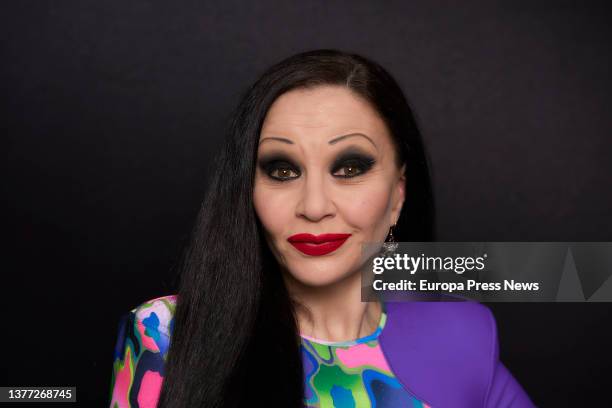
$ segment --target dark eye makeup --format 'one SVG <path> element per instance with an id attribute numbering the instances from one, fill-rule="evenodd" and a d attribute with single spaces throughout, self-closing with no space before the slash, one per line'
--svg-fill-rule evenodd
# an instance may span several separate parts
<path id="1" fill-rule="evenodd" d="M 282 154 L 274 154 L 261 157 L 258 161 L 258 165 L 263 172 L 271 179 L 279 181 L 287 181 L 299 177 L 301 173 L 298 166 L 297 166 L 286 156 Z"/>
<path id="2" fill-rule="evenodd" d="M 357 149 L 348 149 L 338 155 L 330 167 L 330 171 L 335 178 L 346 179 L 356 177 L 364 174 L 369 171 L 376 162 L 372 156 Z M 301 170 L 285 153 L 272 153 L 274 154 L 264 155 L 258 159 L 258 166 L 270 179 L 282 182 L 289 181 L 301 176 Z"/>
<path id="3" fill-rule="evenodd" d="M 351 178 L 365 173 L 370 170 L 375 163 L 375 159 L 369 155 L 356 151 L 349 151 L 341 154 L 334 162 L 331 167 L 331 171 L 334 176 L 341 178 Z M 339 171 L 345 169 L 341 174 L 335 174 Z"/>

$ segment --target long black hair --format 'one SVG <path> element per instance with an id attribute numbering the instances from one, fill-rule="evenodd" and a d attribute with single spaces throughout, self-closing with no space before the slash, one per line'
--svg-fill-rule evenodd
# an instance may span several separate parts
<path id="1" fill-rule="evenodd" d="M 288 58 L 271 67 L 247 90 L 233 116 L 225 148 L 217 158 L 209 189 L 201 207 L 190 243 L 183 257 L 173 331 L 166 363 L 166 373 L 159 401 L 159 407 L 245 407 L 249 406 L 302 407 L 304 394 L 300 339 L 295 316 L 295 306 L 282 280 L 279 267 L 265 241 L 262 226 L 256 215 L 253 203 L 253 188 L 258 141 L 262 124 L 269 107 L 281 94 L 294 89 L 330 85 L 343 85 L 371 103 L 386 123 L 395 143 L 397 164 L 406 164 L 406 198 L 394 234 L 399 241 L 431 241 L 434 233 L 434 209 L 428 161 L 413 114 L 399 86 L 389 73 L 376 63 L 359 55 L 335 50 L 324 49 L 301 53 Z"/>

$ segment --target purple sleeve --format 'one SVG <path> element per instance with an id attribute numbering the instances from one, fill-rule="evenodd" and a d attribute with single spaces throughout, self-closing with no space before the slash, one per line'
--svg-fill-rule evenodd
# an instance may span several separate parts
<path id="1" fill-rule="evenodd" d="M 520 385 L 500 361 L 496 322 L 490 309 L 482 304 L 470 301 L 460 302 L 391 302 L 387 304 L 388 316 L 387 323 L 378 340 L 393 371 L 404 386 L 414 395 L 434 408 L 530 408 L 535 406 Z"/>
<path id="2" fill-rule="evenodd" d="M 535 407 L 523 389 L 503 364 L 498 359 L 494 371 L 491 386 L 488 393 L 485 408 L 520 408 Z"/>
<path id="3" fill-rule="evenodd" d="M 493 368 L 491 372 L 491 376 L 490 383 L 484 404 L 485 408 L 528 408 L 535 407 L 521 386 L 499 359 L 499 347 L 497 325 L 494 317 L 490 309 L 487 307 L 483 309 L 487 312 L 491 325 L 491 333 L 494 345 L 492 359 Z"/>

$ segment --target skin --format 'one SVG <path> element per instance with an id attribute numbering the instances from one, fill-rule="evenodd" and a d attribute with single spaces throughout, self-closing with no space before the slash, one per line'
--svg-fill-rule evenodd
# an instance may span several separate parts
<path id="1" fill-rule="evenodd" d="M 254 206 L 265 232 L 267 242 L 283 270 L 283 278 L 292 297 L 305 307 L 295 310 L 301 334 L 329 341 L 343 341 L 355 339 L 372 333 L 377 327 L 382 309 L 378 302 L 361 302 L 361 279 L 360 270 L 365 260 L 361 250 L 361 243 L 384 242 L 390 227 L 397 222 L 405 196 L 405 166 L 397 167 L 395 149 L 389 132 L 382 118 L 368 102 L 346 87 L 325 85 L 309 89 L 292 90 L 278 97 L 267 113 L 261 130 L 257 158 L 258 162 L 254 184 Z M 288 242 L 286 238 L 298 233 L 348 233 L 352 234 L 340 248 L 324 256 L 309 256 L 299 251 Z M 338 167 L 337 158 L 344 152 L 351 149 L 375 160 L 369 171 L 349 161 Z M 262 169 L 261 163 L 280 154 L 292 162 Z M 275 180 L 272 176 L 288 179 L 284 181 Z"/>

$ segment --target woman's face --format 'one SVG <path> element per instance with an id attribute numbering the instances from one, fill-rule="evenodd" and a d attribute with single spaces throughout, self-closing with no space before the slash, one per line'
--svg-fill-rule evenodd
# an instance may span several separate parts
<path id="1" fill-rule="evenodd" d="M 254 203 L 256 212 L 265 230 L 267 241 L 280 265 L 299 283 L 311 286 L 330 285 L 358 272 L 365 259 L 362 255 L 361 243 L 385 241 L 390 226 L 397 222 L 404 199 L 405 183 L 404 170 L 397 167 L 392 139 L 383 120 L 370 104 L 347 88 L 339 86 L 320 86 L 315 88 L 292 90 L 280 96 L 270 108 L 262 126 L 259 142 L 254 190 Z"/>

